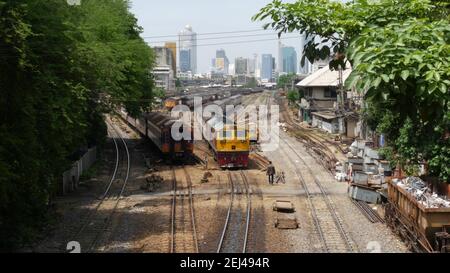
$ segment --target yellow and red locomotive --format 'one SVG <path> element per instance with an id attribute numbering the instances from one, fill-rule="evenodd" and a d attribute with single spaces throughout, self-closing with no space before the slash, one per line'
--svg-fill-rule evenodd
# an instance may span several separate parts
<path id="1" fill-rule="evenodd" d="M 227 124 L 223 122 L 222 118 L 214 117 L 206 121 L 206 130 L 211 134 L 207 136 L 207 141 L 210 147 L 214 151 L 214 156 L 218 164 L 222 168 L 247 168 L 249 159 L 250 147 L 250 142 L 246 128 L 240 129 L 234 124 Z"/>

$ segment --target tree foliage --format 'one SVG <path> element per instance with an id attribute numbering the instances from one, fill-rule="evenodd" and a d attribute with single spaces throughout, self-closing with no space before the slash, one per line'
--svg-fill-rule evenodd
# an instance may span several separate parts
<path id="1" fill-rule="evenodd" d="M 296 79 L 296 75 L 292 73 L 288 74 L 279 76 L 278 80 L 277 81 L 277 86 L 281 88 L 281 87 L 285 89 L 286 90 L 287 88 L 291 88 L 294 80 Z"/>
<path id="2" fill-rule="evenodd" d="M 349 88 L 355 87 L 358 91 L 364 93 L 366 106 L 363 115 L 371 128 L 385 134 L 388 140 L 389 159 L 408 167 L 414 166 L 423 161 L 428 162 L 431 175 L 440 177 L 442 181 L 450 181 L 450 113 L 449 109 L 450 85 L 449 9 L 450 5 L 448 1 L 415 0 L 380 0 L 376 1 L 358 0 L 345 3 L 327 0 L 299 0 L 294 3 L 286 3 L 276 0 L 262 9 L 253 19 L 258 20 L 271 20 L 265 27 L 271 27 L 282 33 L 296 31 L 319 37 L 320 41 L 313 39 L 305 45 L 304 54 L 311 62 L 332 56 L 330 67 L 336 69 L 343 66 L 348 60 L 354 69 L 345 84 Z"/>
<path id="3" fill-rule="evenodd" d="M 287 94 L 287 98 L 290 103 L 293 104 L 299 101 L 300 99 L 300 95 L 298 91 L 296 90 L 289 90 Z"/>
<path id="4" fill-rule="evenodd" d="M 20 245 L 32 240 L 47 218 L 48 206 L 58 187 L 63 173 L 80 154 L 80 150 L 93 145 L 101 144 L 106 134 L 106 129 L 102 115 L 114 106 L 125 105 L 132 113 L 137 114 L 148 106 L 153 84 L 149 72 L 152 66 L 152 51 L 139 36 L 140 30 L 133 15 L 128 10 L 129 1 L 83 0 L 81 6 L 69 6 L 66 1 L 52 0 L 18 0 L 14 1 L 0 0 L 0 210 L 0 250 Z"/>

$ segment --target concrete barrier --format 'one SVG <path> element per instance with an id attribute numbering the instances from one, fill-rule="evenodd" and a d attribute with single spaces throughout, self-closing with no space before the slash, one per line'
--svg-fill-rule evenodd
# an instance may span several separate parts
<path id="1" fill-rule="evenodd" d="M 87 171 L 95 162 L 97 158 L 97 148 L 95 147 L 88 150 L 78 161 L 74 162 L 71 169 L 63 173 L 62 182 L 59 193 L 62 195 L 64 195 L 77 189 L 79 185 L 80 179 L 83 173 Z"/>

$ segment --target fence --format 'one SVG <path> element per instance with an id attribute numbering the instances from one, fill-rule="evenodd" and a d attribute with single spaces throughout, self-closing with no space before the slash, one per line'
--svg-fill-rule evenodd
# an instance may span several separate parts
<path id="1" fill-rule="evenodd" d="M 63 174 L 62 184 L 60 190 L 60 194 L 65 195 L 69 192 L 76 190 L 79 186 L 80 178 L 85 171 L 92 167 L 95 162 L 97 158 L 97 148 L 94 147 L 90 149 L 83 155 L 81 159 L 77 161 L 73 164 L 71 169 L 67 171 Z"/>

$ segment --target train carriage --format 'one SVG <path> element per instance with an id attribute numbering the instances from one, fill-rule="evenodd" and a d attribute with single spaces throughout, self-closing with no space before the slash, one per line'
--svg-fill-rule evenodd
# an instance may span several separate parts
<path id="1" fill-rule="evenodd" d="M 416 200 L 409 192 L 402 188 L 392 181 L 388 181 L 388 202 L 386 206 L 385 218 L 388 225 L 399 235 L 404 239 L 409 248 L 415 252 L 446 252 L 450 253 L 450 208 L 427 208 Z"/>
<path id="2" fill-rule="evenodd" d="M 177 160 L 187 160 L 192 156 L 194 148 L 193 141 L 193 131 L 190 125 L 185 127 L 189 128 L 190 139 L 175 140 L 172 135 L 172 126 L 177 122 L 181 122 L 176 119 L 160 113 L 155 112 L 151 113 L 147 113 L 136 119 L 131 117 L 122 109 L 119 114 L 133 127 L 146 137 L 151 140 L 166 158 Z M 179 134 L 183 133 L 182 129 L 180 129 Z"/>
<path id="3" fill-rule="evenodd" d="M 171 111 L 174 107 L 181 103 L 181 98 L 179 97 L 169 97 L 171 98 L 167 98 L 164 102 L 164 106 L 167 110 Z"/>
<path id="4" fill-rule="evenodd" d="M 193 132 L 190 125 L 186 127 L 190 129 L 189 130 L 190 139 L 175 140 L 172 134 L 172 128 L 176 123 L 181 121 L 159 113 L 149 113 L 144 116 L 147 122 L 147 129 L 146 134 L 152 141 L 160 150 L 164 154 L 171 158 L 180 159 L 187 159 L 192 156 L 193 150 Z M 183 134 L 183 127 L 180 126 L 179 134 Z"/>

